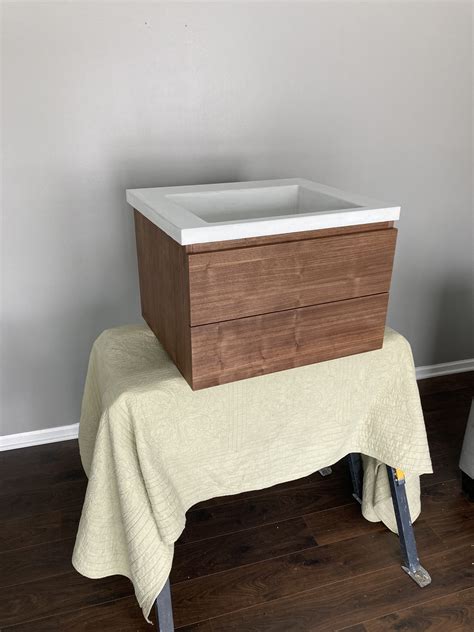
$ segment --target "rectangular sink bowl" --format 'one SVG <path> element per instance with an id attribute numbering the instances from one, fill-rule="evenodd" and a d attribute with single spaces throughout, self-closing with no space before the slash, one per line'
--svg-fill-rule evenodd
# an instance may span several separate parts
<path id="1" fill-rule="evenodd" d="M 299 184 L 254 188 L 229 189 L 221 191 L 181 194 L 171 194 L 167 196 L 168 200 L 190 211 L 207 223 L 238 222 L 245 220 L 254 220 L 277 217 L 287 217 L 297 214 L 309 214 L 360 207 L 349 202 L 308 188 Z"/>
<path id="2" fill-rule="evenodd" d="M 254 237 L 396 220 L 399 216 L 400 207 L 349 193 L 303 179 L 290 179 L 221 184 L 127 190 L 127 200 L 134 207 L 181 245 Z"/>

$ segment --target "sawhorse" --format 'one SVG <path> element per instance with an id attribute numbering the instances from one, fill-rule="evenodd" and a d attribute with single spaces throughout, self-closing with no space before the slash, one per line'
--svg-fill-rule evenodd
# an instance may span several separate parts
<path id="1" fill-rule="evenodd" d="M 431 577 L 421 564 L 418 555 L 414 533 L 409 511 L 405 485 L 405 477 L 403 471 L 386 465 L 397 525 L 403 562 L 402 568 L 415 582 L 421 589 L 431 583 Z M 156 600 L 155 604 L 157 619 L 157 631 L 162 632 L 174 632 L 174 628 L 169 578 Z M 362 502 L 363 472 L 361 455 L 357 453 L 351 453 L 347 457 L 353 488 L 353 496 L 360 503 Z M 331 474 L 331 468 L 325 468 L 319 472 L 324 476 Z"/>
<path id="2" fill-rule="evenodd" d="M 414 533 L 410 515 L 406 492 L 405 476 L 403 471 L 386 465 L 396 520 L 403 563 L 402 568 L 415 582 L 419 587 L 424 587 L 431 583 L 431 577 L 421 564 L 418 555 Z M 353 496 L 360 504 L 362 501 L 363 470 L 361 455 L 356 453 L 352 453 L 347 456 L 353 487 Z"/>

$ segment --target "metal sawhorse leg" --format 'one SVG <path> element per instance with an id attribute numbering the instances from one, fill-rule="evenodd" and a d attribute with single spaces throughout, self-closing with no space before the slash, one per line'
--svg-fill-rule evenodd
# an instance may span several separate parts
<path id="1" fill-rule="evenodd" d="M 166 583 L 157 598 L 155 604 L 157 623 L 157 630 L 160 632 L 174 632 L 174 627 L 171 594 L 169 577 Z"/>
<path id="2" fill-rule="evenodd" d="M 431 583 L 431 577 L 421 564 L 418 555 L 414 533 L 410 515 L 405 486 L 405 477 L 403 471 L 386 465 L 397 525 L 403 562 L 402 568 L 420 587 L 424 587 Z M 347 457 L 352 479 L 354 492 L 353 496 L 360 502 L 362 498 L 362 488 L 363 474 L 361 458 L 360 454 L 352 453 Z"/>
<path id="3" fill-rule="evenodd" d="M 351 453 L 346 456 L 350 471 L 353 489 L 353 496 L 361 505 L 362 501 L 363 479 L 363 472 L 361 455 L 357 453 Z"/>

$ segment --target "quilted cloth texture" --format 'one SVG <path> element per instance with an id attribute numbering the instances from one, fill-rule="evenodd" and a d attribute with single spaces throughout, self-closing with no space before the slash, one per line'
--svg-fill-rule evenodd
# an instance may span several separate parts
<path id="1" fill-rule="evenodd" d="M 267 375 L 193 392 L 147 326 L 133 325 L 103 331 L 92 347 L 85 387 L 79 433 L 81 459 L 89 480 L 73 556 L 74 568 L 91 579 L 119 573 L 130 578 L 143 613 L 147 618 L 155 599 L 165 583 L 172 565 L 174 546 L 186 523 L 186 511 L 201 500 L 267 487 L 307 475 L 332 464 L 351 452 L 364 453 L 364 494 L 362 512 L 367 520 L 382 521 L 393 531 L 396 527 L 385 464 L 399 467 L 407 473 L 407 492 L 413 520 L 420 512 L 419 475 L 432 470 L 410 346 L 402 336 L 387 327 L 383 349 Z"/>

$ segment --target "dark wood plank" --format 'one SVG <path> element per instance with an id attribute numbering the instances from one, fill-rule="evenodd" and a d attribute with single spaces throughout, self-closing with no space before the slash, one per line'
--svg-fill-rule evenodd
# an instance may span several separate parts
<path id="1" fill-rule="evenodd" d="M 71 560 L 75 539 L 73 538 L 5 552 L 0 554 L 0 588 L 25 583 L 30 581 L 39 580 L 73 571 Z"/>
<path id="2" fill-rule="evenodd" d="M 42 445 L 31 448 L 25 448 L 0 452 L 0 477 L 2 493 L 7 493 L 12 490 L 17 493 L 41 487 L 50 487 L 59 483 L 72 482 L 86 479 L 80 459 L 78 440 L 67 441 Z"/>
<path id="3" fill-rule="evenodd" d="M 243 248 L 289 242 L 356 233 L 366 232 L 374 230 L 384 230 L 393 227 L 394 222 L 379 222 L 377 223 L 316 230 L 257 237 L 246 238 L 215 242 L 210 242 L 186 245 L 185 249 L 188 254 Z"/>
<path id="4" fill-rule="evenodd" d="M 37 515 L 60 509 L 66 509 L 75 508 L 82 505 L 87 485 L 87 481 L 82 479 L 55 485 L 50 488 L 46 487 L 34 488 L 17 493 L 11 487 L 9 492 L 0 494 L 0 522 L 13 520 L 22 518 L 25 519 Z"/>
<path id="5" fill-rule="evenodd" d="M 456 479 L 425 487 L 422 491 L 421 498 L 423 519 L 430 519 L 430 520 L 443 513 L 461 512 L 465 510 L 470 510 L 474 509 L 474 505 L 467 500 L 463 495 L 460 486 Z"/>
<path id="6" fill-rule="evenodd" d="M 455 453 L 447 449 L 445 452 L 436 452 L 431 454 L 432 465 L 433 469 L 433 474 L 429 474 L 421 476 L 421 488 L 423 489 L 437 483 L 460 479 L 459 462 L 459 452 Z"/>
<path id="7" fill-rule="evenodd" d="M 459 459 L 462 443 L 470 409 L 470 405 L 462 404 L 449 409 L 449 412 L 442 410 L 429 411 L 424 413 L 425 424 L 429 438 L 430 454 L 440 453 L 454 452 Z"/>
<path id="8" fill-rule="evenodd" d="M 474 628 L 474 588 L 436 598 L 426 603 L 421 604 L 366 622 L 361 626 L 352 626 L 348 628 L 344 628 L 344 632 L 398 632 L 402 630 L 405 632 L 425 630 L 432 632 L 472 632 Z"/>
<path id="9" fill-rule="evenodd" d="M 421 400 L 423 410 L 425 413 L 435 411 L 449 411 L 460 406 L 469 407 L 472 400 L 472 395 L 470 389 L 466 388 L 462 389 L 431 393 L 423 396 Z"/>
<path id="10" fill-rule="evenodd" d="M 425 561 L 434 579 L 430 587 L 421 590 L 416 588 L 396 565 L 378 571 L 359 574 L 356 581 L 351 577 L 342 581 L 345 573 L 339 572 L 339 580 L 322 588 L 318 587 L 287 597 L 278 599 L 274 593 L 262 604 L 212 619 L 213 632 L 235 632 L 243 630 L 247 632 L 333 632 L 366 620 L 384 615 L 395 602 L 399 608 L 411 607 L 437 597 L 470 588 L 473 580 L 468 547 L 464 547 L 426 557 Z"/>
<path id="11" fill-rule="evenodd" d="M 62 575 L 58 575 L 45 579 L 40 579 L 2 589 L 0 596 L 0 624 L 2 630 L 10 625 L 24 623 L 45 617 L 49 617 L 128 596 L 133 595 L 133 586 L 127 578 L 116 576 L 93 580 L 84 577 L 75 571 Z M 25 628 L 37 630 L 35 622 L 35 627 Z"/>
<path id="12" fill-rule="evenodd" d="M 449 481 L 423 488 L 421 498 L 423 519 L 428 521 L 432 529 L 443 542 L 446 547 L 456 547 L 465 544 L 474 544 L 474 503 L 470 502 L 463 496 L 459 479 Z"/>
<path id="13" fill-rule="evenodd" d="M 252 247 L 193 255 L 189 255 L 190 323 L 194 326 L 287 310 L 388 292 L 390 285 L 397 230 L 393 228 L 386 230 Z"/>
<path id="14" fill-rule="evenodd" d="M 171 576 L 171 582 L 175 583 L 198 577 L 215 573 L 279 556 L 295 552 L 316 546 L 316 541 L 302 518 L 297 518 L 273 524 L 266 525 L 183 545 L 176 547 Z"/>
<path id="15" fill-rule="evenodd" d="M 210 622 L 208 621 L 204 621 L 192 625 L 179 628 L 179 632 L 212 632 L 212 626 Z"/>
<path id="16" fill-rule="evenodd" d="M 424 410 L 424 415 L 434 473 L 433 475 L 426 475 L 421 478 L 421 487 L 424 488 L 440 482 L 459 479 L 460 473 L 458 465 L 460 452 L 465 429 L 470 409 L 471 399 L 470 391 L 465 388 L 466 380 L 461 373 L 454 376 L 445 376 L 451 378 L 458 377 L 461 388 L 456 389 L 456 382 L 452 379 L 448 384 L 444 383 L 445 390 L 439 392 L 431 390 L 428 386 L 424 387 L 428 394 L 422 395 L 421 399 Z M 437 381 L 441 378 L 433 378 Z"/>
<path id="17" fill-rule="evenodd" d="M 191 364 L 188 273 L 187 266 L 187 256 L 183 247 L 162 231 L 136 210 L 134 214 L 142 313 L 143 317 L 187 381 L 191 383 Z"/>
<path id="18" fill-rule="evenodd" d="M 2 483 L 0 495 L 0 552 L 71 537 L 75 535 L 85 492 L 87 481 L 81 465 L 77 440 L 43 445 L 0 453 L 0 479 Z"/>
<path id="19" fill-rule="evenodd" d="M 66 613 L 25 622 L 2 629 L 9 632 L 146 632 L 153 632 L 154 628 L 146 622 L 134 596 L 105 602 L 92 607 L 82 607 Z M 154 612 L 151 618 L 155 622 Z"/>
<path id="20" fill-rule="evenodd" d="M 366 520 L 362 515 L 360 505 L 353 501 L 346 505 L 332 509 L 317 512 L 303 516 L 308 528 L 320 545 L 329 544 L 371 533 L 386 530 L 385 526 L 382 522 L 372 523 Z"/>
<path id="21" fill-rule="evenodd" d="M 134 596 L 98 604 L 100 605 L 82 608 L 63 614 L 27 622 L 6 628 L 10 632 L 60 632 L 151 632 L 155 629 L 146 622 Z M 213 632 L 209 621 L 204 621 L 192 625 L 179 628 L 179 632 Z M 153 610 L 150 615 L 151 622 L 155 623 L 155 614 Z"/>
<path id="22" fill-rule="evenodd" d="M 0 553 L 3 552 L 22 548 L 75 537 L 80 519 L 82 504 L 69 510 L 63 510 L 59 509 L 54 511 L 32 516 L 28 519 L 23 518 L 0 522 Z"/>
<path id="23" fill-rule="evenodd" d="M 467 372 L 438 376 L 420 380 L 417 383 L 421 398 L 422 397 L 429 396 L 427 395 L 467 389 L 474 395 L 474 371 L 465 371 Z"/>
<path id="24" fill-rule="evenodd" d="M 233 569 L 223 572 L 176 584 L 172 588 L 175 617 L 177 625 L 185 625 L 208 618 L 213 618 L 225 612 L 230 612 L 268 602 L 287 596 L 349 578 L 353 578 L 394 564 L 400 569 L 399 539 L 392 533 L 384 531 L 328 545 L 315 547 L 304 551 Z M 427 555 L 443 548 L 442 543 L 427 525 L 421 522 L 416 525 L 417 544 L 421 553 Z"/>
<path id="25" fill-rule="evenodd" d="M 429 519 L 433 530 L 446 546 L 455 547 L 465 544 L 474 544 L 474 507 L 472 502 L 469 506 L 465 506 L 455 511 L 448 512 L 442 511 Z"/>
<path id="26" fill-rule="evenodd" d="M 387 293 L 372 296 L 285 311 L 196 327 L 192 327 L 193 388 L 198 389 L 295 367 L 377 349 L 382 347 L 388 297 Z"/>
<path id="27" fill-rule="evenodd" d="M 346 504 L 351 496 L 351 489 L 349 480 L 342 482 L 328 477 L 313 486 L 288 489 L 278 493 L 271 492 L 248 500 L 242 499 L 226 504 L 188 511 L 186 522 L 186 527 L 180 539 L 181 543 L 192 542 L 268 524 L 279 522 L 314 512 L 320 509 L 326 509 Z"/>

